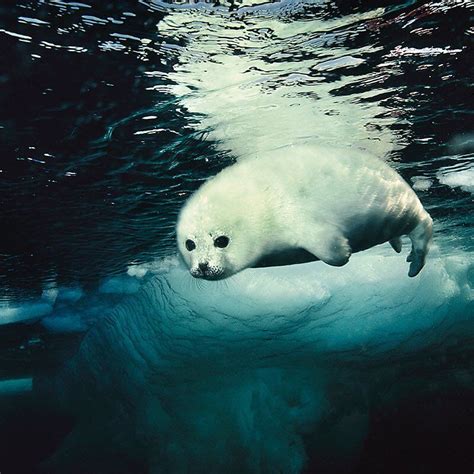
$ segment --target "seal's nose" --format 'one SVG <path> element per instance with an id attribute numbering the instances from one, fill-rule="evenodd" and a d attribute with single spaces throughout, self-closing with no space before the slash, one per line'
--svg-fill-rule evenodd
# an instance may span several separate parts
<path id="1" fill-rule="evenodd" d="M 201 271 L 201 272 L 205 273 L 208 269 L 208 262 L 200 262 L 198 266 Z"/>

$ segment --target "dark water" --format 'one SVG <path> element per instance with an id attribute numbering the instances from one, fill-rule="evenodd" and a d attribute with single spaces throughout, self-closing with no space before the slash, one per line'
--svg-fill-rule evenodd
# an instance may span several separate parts
<path id="1" fill-rule="evenodd" d="M 14 308 L 28 324 L 4 324 L 0 329 L 0 378 L 32 377 L 53 370 L 74 352 L 84 330 L 134 290 L 131 278 L 122 280 L 126 269 L 175 254 L 174 228 L 179 208 L 202 181 L 238 158 L 238 152 L 222 142 L 202 114 L 217 110 L 211 96 L 194 110 L 174 92 L 197 71 L 186 64 L 218 63 L 223 53 L 246 62 L 270 78 L 264 87 L 276 90 L 293 80 L 291 93 L 318 97 L 325 117 L 340 113 L 328 98 L 334 98 L 342 109 L 353 103 L 368 111 L 370 119 L 353 117 L 369 135 L 390 134 L 389 161 L 414 188 L 434 219 L 440 256 L 468 255 L 472 250 L 473 135 L 472 100 L 472 29 L 473 3 L 468 1 L 424 2 L 357 1 L 294 2 L 254 5 L 176 5 L 149 0 L 92 3 L 24 0 L 0 6 L 1 67 L 0 72 L 0 290 L 0 317 L 11 323 L 9 309 Z M 473 431 L 472 336 L 455 351 L 423 355 L 396 365 L 401 386 L 411 386 L 419 370 L 422 382 L 398 396 L 393 390 L 385 397 L 382 378 L 374 368 L 361 383 L 369 403 L 369 428 L 358 456 L 348 455 L 337 431 L 323 442 L 309 435 L 307 472 L 473 472 L 471 445 Z M 13 394 L 1 398 L 0 472 L 33 472 L 39 460 L 50 455 L 73 425 L 73 417 L 59 416 L 54 407 L 40 405 L 32 394 Z M 293 115 L 281 116 L 289 124 L 272 128 L 265 120 L 255 122 L 261 136 L 286 129 L 291 136 Z M 52 333 L 38 316 L 50 315 L 50 307 L 66 318 Z M 229 136 L 242 144 L 238 122 L 229 121 Z M 123 472 L 146 472 L 145 464 L 129 462 Z M 238 116 L 239 106 L 216 112 L 216 117 Z M 45 304 L 29 313 L 22 304 Z M 181 12 L 188 16 L 182 24 L 175 23 Z M 316 454 L 322 442 L 328 456 Z M 120 286 L 96 292 L 106 284 Z M 77 293 L 64 296 L 63 287 Z M 301 63 L 302 78 L 296 77 Z M 254 74 L 251 66 L 243 74 Z M 265 146 L 280 145 L 270 140 Z"/>
<path id="2" fill-rule="evenodd" d="M 47 2 L 20 4 L 2 8 L 2 23 L 5 30 L 33 37 L 24 42 L 3 32 L 4 50 L 2 72 L 2 228 L 2 286 L 15 294 L 25 290 L 36 291 L 52 279 L 62 282 L 95 281 L 102 276 L 123 270 L 126 264 L 156 255 L 173 253 L 173 228 L 176 214 L 186 194 L 196 187 L 195 181 L 209 175 L 218 165 L 207 165 L 202 156 L 213 154 L 208 146 L 193 136 L 185 115 L 170 103 L 170 97 L 146 90 L 157 82 L 146 75 L 148 68 L 143 56 L 152 64 L 160 64 L 164 54 L 157 47 L 144 50 L 139 41 L 123 35 L 138 36 L 157 42 L 156 24 L 163 15 L 152 11 L 145 5 L 118 3 L 91 7 L 81 4 Z M 135 137 L 134 132 L 144 127 L 143 117 L 154 114 L 157 118 L 145 123 L 167 129 L 158 135 Z M 33 17 L 49 23 L 37 25 L 21 17 Z M 106 44 L 111 40 L 122 47 L 108 50 Z M 172 65 L 159 68 L 165 73 Z"/>

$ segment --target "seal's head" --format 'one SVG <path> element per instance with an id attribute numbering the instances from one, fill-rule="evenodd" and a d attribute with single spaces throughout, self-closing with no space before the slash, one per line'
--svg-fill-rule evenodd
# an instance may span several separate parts
<path id="1" fill-rule="evenodd" d="M 208 182 L 189 199 L 183 208 L 179 216 L 177 226 L 177 242 L 179 250 L 190 271 L 192 276 L 209 280 L 217 280 L 226 278 L 252 265 L 261 256 L 262 248 L 265 244 L 262 225 L 255 200 L 245 193 L 241 193 L 242 189 L 232 189 L 232 184 L 221 179 L 215 179 Z"/>

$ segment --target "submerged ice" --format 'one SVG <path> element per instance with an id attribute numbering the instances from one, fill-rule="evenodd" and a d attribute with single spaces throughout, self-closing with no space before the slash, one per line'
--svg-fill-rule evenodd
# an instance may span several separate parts
<path id="1" fill-rule="evenodd" d="M 406 277 L 404 259 L 379 250 L 357 255 L 343 268 L 328 267 L 320 262 L 286 267 L 249 269 L 223 282 L 195 281 L 180 264 L 162 273 L 149 274 L 141 289 L 98 322 L 86 336 L 79 351 L 56 379 L 37 384 L 77 418 L 76 427 L 50 462 L 60 473 L 67 469 L 84 469 L 104 462 L 112 472 L 121 472 L 116 463 L 117 455 L 139 464 L 151 472 L 300 472 L 305 464 L 308 439 L 324 439 L 328 429 L 324 422 L 331 413 L 331 428 L 347 439 L 346 450 L 357 452 L 366 429 L 367 400 L 361 405 L 357 374 L 376 373 L 379 364 L 391 366 L 428 349 L 433 353 L 453 344 L 459 348 L 468 343 L 472 332 L 472 276 L 474 267 L 465 254 L 445 259 L 436 254 L 416 280 Z M 342 402 L 330 391 L 335 382 L 346 387 Z M 397 370 L 385 377 L 386 391 L 397 385 Z M 347 416 L 356 413 L 360 422 L 346 426 Z M 84 459 L 82 454 L 84 449 L 90 454 Z M 317 444 L 312 449 L 325 449 Z"/>

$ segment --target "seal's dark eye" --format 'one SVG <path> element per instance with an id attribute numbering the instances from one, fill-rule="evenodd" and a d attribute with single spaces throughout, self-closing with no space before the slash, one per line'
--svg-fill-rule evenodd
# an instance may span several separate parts
<path id="1" fill-rule="evenodd" d="M 229 243 L 229 238 L 225 236 L 220 236 L 216 238 L 214 242 L 214 245 L 219 248 L 225 248 Z"/>
<path id="2" fill-rule="evenodd" d="M 187 250 L 190 251 L 194 250 L 196 247 L 196 245 L 194 241 L 189 239 L 187 241 L 186 239 L 185 245 Z"/>

